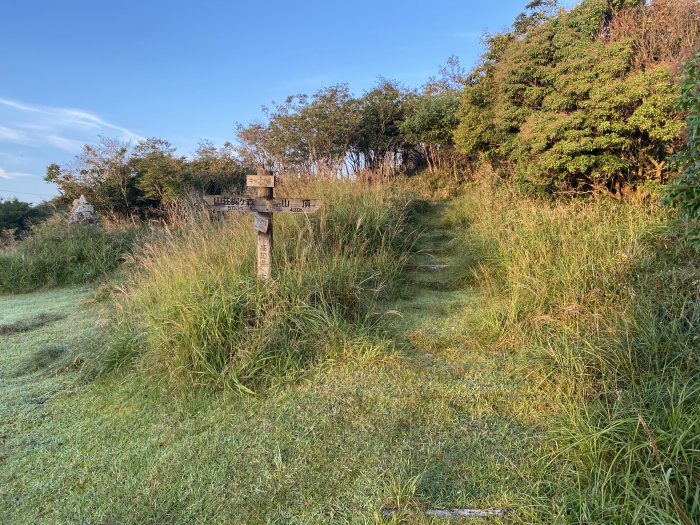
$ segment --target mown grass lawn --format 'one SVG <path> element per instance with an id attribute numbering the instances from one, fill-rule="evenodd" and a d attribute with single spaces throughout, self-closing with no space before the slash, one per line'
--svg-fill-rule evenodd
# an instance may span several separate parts
<path id="1" fill-rule="evenodd" d="M 32 328 L 0 334 L 0 523 L 382 523 L 382 510 L 399 506 L 405 510 L 393 516 L 395 522 L 422 523 L 421 508 L 456 507 L 517 509 L 506 521 L 527 520 L 528 509 L 522 505 L 535 490 L 539 475 L 535 462 L 547 410 L 534 385 L 516 373 L 520 364 L 512 353 L 481 346 L 470 329 L 480 301 L 479 289 L 455 287 L 448 269 L 427 273 L 419 265 L 452 261 L 449 232 L 442 231 L 437 207 L 424 220 L 425 235 L 418 248 L 406 298 L 388 307 L 386 328 L 395 340 L 395 348 L 383 354 L 358 349 L 347 358 L 317 366 L 298 383 L 273 389 L 257 397 L 203 390 L 173 393 L 165 384 L 156 384 L 134 370 L 83 381 L 80 363 L 101 346 L 98 307 L 90 290 L 78 288 L 0 298 L 0 326 L 21 322 Z M 43 314 L 45 323 L 30 322 Z"/>

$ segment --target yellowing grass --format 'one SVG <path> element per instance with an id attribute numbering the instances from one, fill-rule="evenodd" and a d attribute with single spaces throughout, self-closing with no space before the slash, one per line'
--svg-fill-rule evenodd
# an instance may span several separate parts
<path id="1" fill-rule="evenodd" d="M 347 183 L 336 183 L 296 189 L 325 199 L 326 205 L 320 213 L 306 217 L 275 215 L 274 281 L 262 283 L 255 278 L 255 234 L 249 214 L 238 214 L 218 220 L 193 221 L 169 232 L 164 240 L 146 247 L 137 260 L 136 272 L 119 297 L 120 312 L 116 320 L 119 343 L 112 359 L 118 363 L 136 357 L 149 368 L 165 372 L 174 383 L 214 384 L 251 392 L 280 381 L 292 379 L 320 360 L 343 351 L 349 338 L 363 337 L 376 321 L 376 300 L 394 289 L 408 256 L 409 236 L 405 231 L 407 196 L 392 197 L 386 192 Z"/>
<path id="2" fill-rule="evenodd" d="M 652 203 L 597 201 L 546 202 L 527 198 L 504 189 L 475 186 L 451 205 L 450 222 L 462 230 L 458 245 L 473 279 L 487 289 L 487 303 L 475 328 L 484 342 L 525 356 L 530 362 L 523 372 L 549 392 L 554 406 L 559 406 L 560 422 L 550 441 L 552 465 L 559 471 L 556 483 L 542 501 L 543 522 L 696 524 L 700 518 L 700 456 L 700 414 L 697 349 L 700 342 L 700 271 L 697 255 L 685 243 L 667 212 Z"/>

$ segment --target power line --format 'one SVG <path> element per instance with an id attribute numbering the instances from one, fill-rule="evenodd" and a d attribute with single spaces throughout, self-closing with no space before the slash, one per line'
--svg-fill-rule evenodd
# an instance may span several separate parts
<path id="1" fill-rule="evenodd" d="M 0 188 L 0 192 L 18 194 L 29 195 L 43 197 L 52 198 L 56 196 L 54 195 L 43 194 L 37 193 L 27 192 L 15 190 L 9 190 Z"/>

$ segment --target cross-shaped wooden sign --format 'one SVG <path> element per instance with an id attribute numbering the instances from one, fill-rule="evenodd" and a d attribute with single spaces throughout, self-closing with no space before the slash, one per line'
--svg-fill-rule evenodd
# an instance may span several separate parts
<path id="1" fill-rule="evenodd" d="M 272 259 L 273 253 L 273 213 L 285 213 L 304 214 L 317 212 L 323 206 L 323 201 L 313 199 L 285 198 L 273 197 L 273 190 L 275 183 L 275 175 L 268 174 L 263 170 L 258 170 L 258 175 L 247 175 L 247 186 L 257 188 L 257 197 L 243 196 L 211 195 L 204 196 L 204 201 L 212 211 L 225 212 L 254 212 L 254 226 L 257 232 L 257 274 L 259 279 L 266 280 L 271 278 Z"/>

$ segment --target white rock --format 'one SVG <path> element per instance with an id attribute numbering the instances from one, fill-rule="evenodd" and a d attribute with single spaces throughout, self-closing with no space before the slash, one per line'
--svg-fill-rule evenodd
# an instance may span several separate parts
<path id="1" fill-rule="evenodd" d="M 74 200 L 72 209 L 68 219 L 70 223 L 94 222 L 96 218 L 93 206 L 89 204 L 84 195 L 81 195 L 79 198 Z"/>

